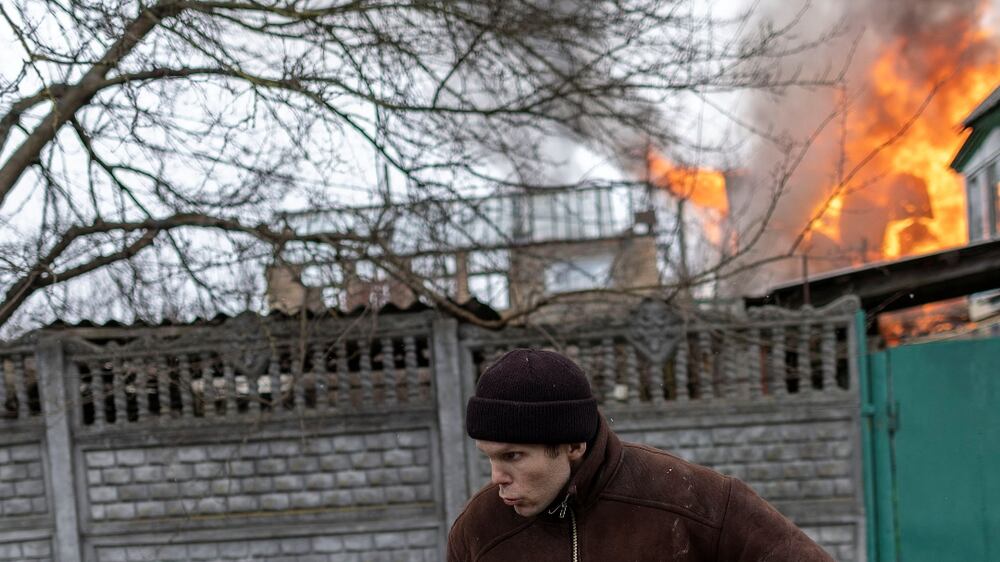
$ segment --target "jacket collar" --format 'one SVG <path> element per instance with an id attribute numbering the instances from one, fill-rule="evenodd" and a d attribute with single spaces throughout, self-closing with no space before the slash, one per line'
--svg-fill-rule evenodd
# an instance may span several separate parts
<path id="1" fill-rule="evenodd" d="M 591 447 L 582 461 L 574 471 L 566 485 L 551 505 L 540 514 L 544 518 L 559 518 L 559 507 L 564 501 L 579 512 L 585 511 L 596 502 L 600 494 L 616 471 L 622 457 L 622 448 L 620 440 L 610 429 L 604 416 L 600 414 L 598 431 Z"/>

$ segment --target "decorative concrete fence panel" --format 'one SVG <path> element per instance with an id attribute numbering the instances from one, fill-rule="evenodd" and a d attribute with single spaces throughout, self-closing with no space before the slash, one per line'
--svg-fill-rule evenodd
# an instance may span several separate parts
<path id="1" fill-rule="evenodd" d="M 0 561 L 53 560 L 52 545 L 53 524 L 50 503 L 51 492 L 47 487 L 45 426 L 39 388 L 34 346 L 24 346 L 19 348 L 9 348 L 0 352 Z"/>
<path id="2" fill-rule="evenodd" d="M 249 314 L 201 325 L 184 326 L 75 328 L 44 333 L 31 346 L 0 351 L 3 376 L 0 393 L 0 560 L 116 561 L 121 560 L 439 560 L 446 532 L 437 389 L 433 359 L 432 315 L 417 313 L 371 320 L 263 318 Z"/>

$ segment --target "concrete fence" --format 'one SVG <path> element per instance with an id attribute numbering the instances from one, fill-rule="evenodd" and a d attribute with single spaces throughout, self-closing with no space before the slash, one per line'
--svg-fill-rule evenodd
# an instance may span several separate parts
<path id="1" fill-rule="evenodd" d="M 786 311 L 766 308 L 746 316 L 684 315 L 652 301 L 618 317 L 554 327 L 487 332 L 428 312 L 392 314 L 371 318 L 263 318 L 249 313 L 206 325 L 51 329 L 34 334 L 30 344 L 0 350 L 0 560 L 117 561 L 257 560 L 280 561 L 442 560 L 446 531 L 468 496 L 488 480 L 488 466 L 463 433 L 464 406 L 478 375 L 496 356 L 515 346 L 552 347 L 574 356 L 588 372 L 604 413 L 622 438 L 654 445 L 747 481 L 842 561 L 862 560 L 864 543 L 853 316 L 857 304 L 847 300 L 822 310 Z"/>

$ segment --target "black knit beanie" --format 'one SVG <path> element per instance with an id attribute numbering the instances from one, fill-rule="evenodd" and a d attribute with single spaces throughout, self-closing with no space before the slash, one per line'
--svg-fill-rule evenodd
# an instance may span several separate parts
<path id="1" fill-rule="evenodd" d="M 516 349 L 507 353 L 488 368 L 479 379 L 475 394 L 467 404 L 466 429 L 472 439 L 508 443 L 541 444 L 575 443 L 588 441 L 596 434 L 599 418 L 596 400 L 592 394 L 589 382 L 581 368 L 568 358 L 556 352 L 528 349 Z"/>

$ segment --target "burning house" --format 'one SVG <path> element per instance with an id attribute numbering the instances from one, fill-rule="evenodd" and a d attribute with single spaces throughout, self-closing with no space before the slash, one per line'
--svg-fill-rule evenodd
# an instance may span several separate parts
<path id="1" fill-rule="evenodd" d="M 782 284 L 771 289 L 765 297 L 749 300 L 749 304 L 778 303 L 783 305 L 822 304 L 849 292 L 861 297 L 863 308 L 872 312 L 876 321 L 872 323 L 885 346 L 910 341 L 1000 333 L 1000 220 L 998 210 L 1000 181 L 1000 87 L 996 87 L 962 122 L 965 139 L 949 167 L 961 176 L 966 200 L 964 221 L 969 243 L 950 248 L 827 273 L 813 278 Z M 916 188 L 919 178 L 904 174 L 905 184 L 894 183 L 889 190 L 896 190 L 901 185 L 911 186 L 895 193 L 892 209 L 906 211 L 904 215 L 888 223 L 886 234 L 897 233 L 897 239 L 885 241 L 883 257 L 894 258 L 898 250 L 917 250 L 922 243 L 941 240 L 933 233 L 934 208 L 924 189 Z M 953 237 L 959 234 L 953 225 L 947 232 Z"/>

